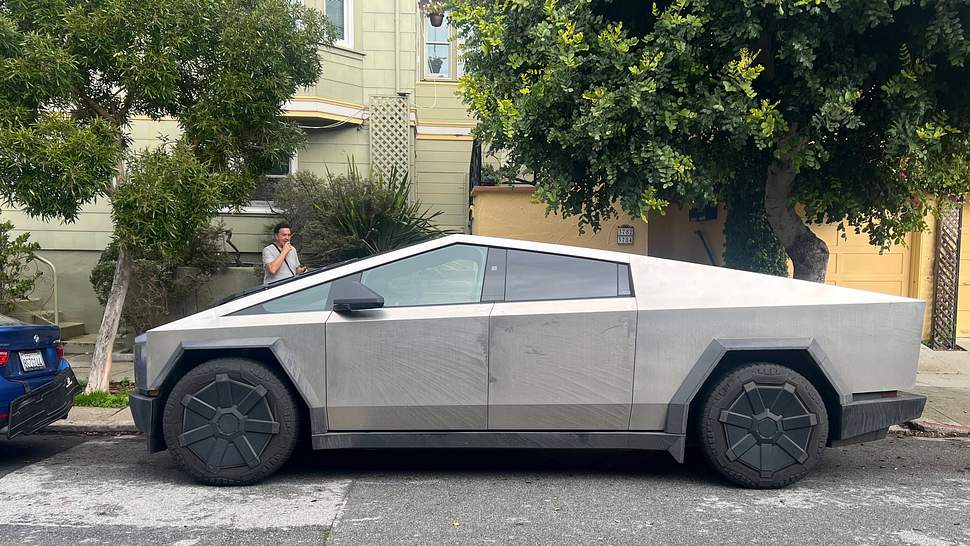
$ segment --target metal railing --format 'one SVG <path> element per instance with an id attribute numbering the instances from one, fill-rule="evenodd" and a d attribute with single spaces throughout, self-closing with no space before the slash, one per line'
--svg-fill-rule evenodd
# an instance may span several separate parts
<path id="1" fill-rule="evenodd" d="M 40 319 L 55 325 L 59 325 L 59 309 L 58 288 L 57 273 L 56 268 L 52 262 L 36 254 L 33 258 L 47 265 L 51 269 L 51 273 L 53 288 L 53 323 L 41 315 L 37 315 Z"/>
<path id="2" fill-rule="evenodd" d="M 10 302 L 11 308 L 29 316 L 34 317 L 46 323 L 53 325 L 58 325 L 60 313 L 59 307 L 57 277 L 57 273 L 56 268 L 52 262 L 38 255 L 34 255 L 35 260 L 44 264 L 50 269 L 52 282 L 53 316 L 53 321 L 49 320 L 43 313 L 43 307 L 47 302 L 46 298 L 42 300 L 35 300 L 40 302 L 41 309 L 32 309 L 25 306 L 22 301 L 18 301 Z M 41 273 L 38 272 L 35 279 L 40 277 Z M 36 285 L 32 291 L 32 293 L 36 292 Z M 28 302 L 31 301 L 28 297 Z"/>

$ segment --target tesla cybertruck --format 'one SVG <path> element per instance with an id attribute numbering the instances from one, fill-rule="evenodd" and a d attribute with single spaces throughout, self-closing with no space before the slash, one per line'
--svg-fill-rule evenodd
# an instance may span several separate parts
<path id="1" fill-rule="evenodd" d="M 152 452 L 168 449 L 180 467 L 200 482 L 222 485 L 250 484 L 276 471 L 303 438 L 316 449 L 393 448 L 503 448 L 664 450 L 683 462 L 687 442 L 696 442 L 711 464 L 728 479 L 747 487 L 781 487 L 802 478 L 818 463 L 825 447 L 880 439 L 891 425 L 921 416 L 926 398 L 905 392 L 915 382 L 924 302 L 899 297 L 702 265 L 608 251 L 477 236 L 452 235 L 254 289 L 204 311 L 148 331 L 136 340 L 136 392 L 131 395 L 132 413 Z"/>

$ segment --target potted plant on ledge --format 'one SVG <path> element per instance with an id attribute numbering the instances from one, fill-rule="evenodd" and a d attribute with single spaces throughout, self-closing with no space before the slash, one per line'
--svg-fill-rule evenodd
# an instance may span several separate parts
<path id="1" fill-rule="evenodd" d="M 428 61 L 430 70 L 432 74 L 439 74 L 443 64 L 444 59 L 442 57 L 434 56 L 429 56 Z"/>
<path id="2" fill-rule="evenodd" d="M 445 11 L 445 7 L 443 2 L 436 0 L 431 0 L 424 4 L 423 8 L 430 22 L 433 27 L 439 27 L 443 24 Z"/>

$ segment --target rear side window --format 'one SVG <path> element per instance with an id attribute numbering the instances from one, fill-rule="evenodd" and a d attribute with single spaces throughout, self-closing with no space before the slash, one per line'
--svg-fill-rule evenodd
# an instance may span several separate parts
<path id="1" fill-rule="evenodd" d="M 509 250 L 507 254 L 505 301 L 518 301 L 617 297 L 619 295 L 630 295 L 628 267 L 617 263 L 574 257 L 515 250 Z M 621 292 L 621 275 L 626 275 L 626 280 Z"/>
<path id="2" fill-rule="evenodd" d="M 273 314 L 288 313 L 322 311 L 326 309 L 331 283 L 327 282 L 261 303 L 230 314 L 229 316 Z"/>

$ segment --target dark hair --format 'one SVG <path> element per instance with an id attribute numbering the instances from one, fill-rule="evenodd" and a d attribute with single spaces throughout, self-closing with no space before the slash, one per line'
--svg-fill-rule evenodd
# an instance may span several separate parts
<path id="1" fill-rule="evenodd" d="M 275 225 L 273 231 L 274 235 L 275 235 L 279 234 L 280 230 L 285 229 L 292 229 L 290 224 L 286 222 L 280 222 Z"/>

